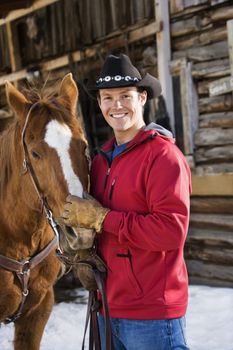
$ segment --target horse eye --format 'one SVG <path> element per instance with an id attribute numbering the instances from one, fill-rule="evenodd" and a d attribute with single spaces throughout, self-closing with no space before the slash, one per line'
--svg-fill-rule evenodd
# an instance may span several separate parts
<path id="1" fill-rule="evenodd" d="M 31 153 L 33 158 L 36 159 L 41 159 L 40 153 L 39 155 L 36 151 L 32 151 Z"/>

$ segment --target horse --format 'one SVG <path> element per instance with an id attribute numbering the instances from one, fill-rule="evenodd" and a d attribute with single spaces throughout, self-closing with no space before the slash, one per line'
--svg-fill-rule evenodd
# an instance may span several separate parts
<path id="1" fill-rule="evenodd" d="M 61 263 L 57 257 L 56 249 L 59 249 L 57 222 L 61 216 L 66 197 L 71 194 L 82 197 L 84 192 L 88 190 L 88 178 L 89 166 L 87 156 L 88 147 L 85 135 L 81 124 L 76 115 L 76 109 L 78 98 L 78 89 L 70 73 L 63 78 L 59 88 L 47 94 L 44 89 L 40 92 L 30 88 L 27 93 L 20 92 L 11 82 L 6 82 L 6 92 L 8 103 L 15 115 L 15 119 L 0 137 L 0 271 L 0 322 L 14 322 L 14 350 L 38 350 L 46 324 L 51 313 L 54 302 L 54 296 L 53 287 L 61 270 Z M 70 229 L 72 235 L 77 235 L 78 230 Z"/>

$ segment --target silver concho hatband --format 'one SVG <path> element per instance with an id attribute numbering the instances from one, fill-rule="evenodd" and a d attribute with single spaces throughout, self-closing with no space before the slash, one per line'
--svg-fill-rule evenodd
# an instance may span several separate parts
<path id="1" fill-rule="evenodd" d="M 117 81 L 117 82 L 120 81 L 125 80 L 123 81 L 130 82 L 137 82 L 140 80 L 136 77 L 124 76 L 117 75 L 115 76 L 106 76 L 103 78 L 99 78 L 96 82 L 96 84 L 99 84 L 104 82 Z"/>

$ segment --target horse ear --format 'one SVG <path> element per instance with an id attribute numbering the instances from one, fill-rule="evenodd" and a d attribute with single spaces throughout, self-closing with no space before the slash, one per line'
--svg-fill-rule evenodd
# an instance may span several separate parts
<path id="1" fill-rule="evenodd" d="M 6 91 L 7 100 L 10 107 L 15 113 L 17 117 L 21 119 L 25 118 L 25 114 L 26 108 L 29 102 L 28 101 L 25 96 L 14 87 L 14 85 L 7 81 L 6 81 L 5 85 Z"/>
<path id="2" fill-rule="evenodd" d="M 76 84 L 72 76 L 72 73 L 68 73 L 63 79 L 61 83 L 60 90 L 60 94 L 64 97 L 66 104 L 67 102 L 67 106 L 71 111 L 72 115 L 74 115 L 76 113 L 76 109 L 78 97 L 78 89 Z"/>

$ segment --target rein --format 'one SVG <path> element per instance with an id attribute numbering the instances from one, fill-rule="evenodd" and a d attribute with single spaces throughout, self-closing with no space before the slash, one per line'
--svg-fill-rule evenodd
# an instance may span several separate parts
<path id="1" fill-rule="evenodd" d="M 31 106 L 27 114 L 24 126 L 22 130 L 21 139 L 23 150 L 23 173 L 24 175 L 27 171 L 29 174 L 32 182 L 42 205 L 42 207 L 46 215 L 46 218 L 53 231 L 55 236 L 51 242 L 38 253 L 34 256 L 30 258 L 19 261 L 0 255 L 0 267 L 15 273 L 19 280 L 21 285 L 22 291 L 22 299 L 19 307 L 17 311 L 12 315 L 6 318 L 5 323 L 14 322 L 22 313 L 25 302 L 29 292 L 28 286 L 30 274 L 30 270 L 32 269 L 45 259 L 55 248 L 58 255 L 63 255 L 59 243 L 59 227 L 53 218 L 52 211 L 48 205 L 46 198 L 41 195 L 42 192 L 39 185 L 39 182 L 30 161 L 27 146 L 25 140 L 25 134 L 29 119 L 31 113 L 34 109 L 40 102 L 37 102 Z"/>

